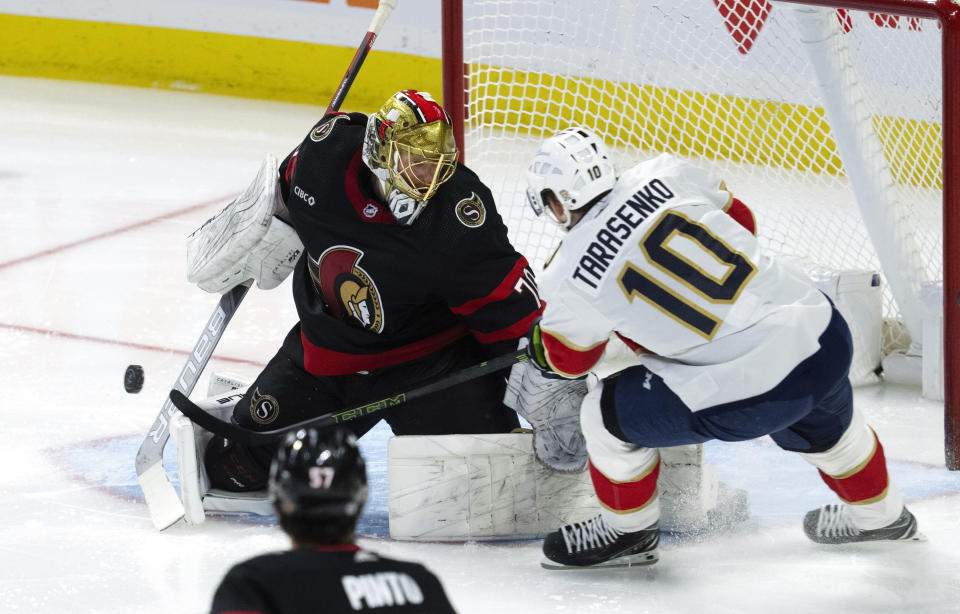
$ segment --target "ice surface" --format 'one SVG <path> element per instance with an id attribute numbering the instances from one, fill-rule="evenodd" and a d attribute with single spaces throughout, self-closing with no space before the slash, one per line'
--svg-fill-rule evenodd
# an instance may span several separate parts
<path id="1" fill-rule="evenodd" d="M 0 78 L 0 390 L 0 612 L 190 613 L 207 611 L 213 590 L 229 566 L 252 555 L 287 547 L 286 539 L 270 520 L 212 520 L 199 527 L 178 526 L 160 534 L 152 528 L 133 470 L 134 453 L 216 301 L 185 282 L 184 236 L 248 184 L 266 153 L 285 156 L 317 118 L 321 109 L 191 94 L 17 78 Z M 960 612 L 960 475 L 943 469 L 942 404 L 921 400 L 916 390 L 879 386 L 857 390 L 856 400 L 883 441 L 892 474 L 930 541 L 925 543 L 873 544 L 834 548 L 808 543 L 799 528 L 802 512 L 833 499 L 812 468 L 766 441 L 708 445 L 708 458 L 726 483 L 750 491 L 752 520 L 731 532 L 698 536 L 667 535 L 660 563 L 648 569 L 596 572 L 541 570 L 538 541 L 446 544 L 394 542 L 386 537 L 385 446 L 389 431 L 379 427 L 361 441 L 370 466 L 373 495 L 361 523 L 362 545 L 385 555 L 421 561 L 439 574 L 459 611 L 467 613 L 613 612 Z M 229 371 L 250 379 L 273 353 L 295 318 L 288 282 L 274 292 L 251 291 L 207 370 Z M 144 365 L 147 384 L 138 396 L 123 393 L 122 371 L 130 362 Z"/>

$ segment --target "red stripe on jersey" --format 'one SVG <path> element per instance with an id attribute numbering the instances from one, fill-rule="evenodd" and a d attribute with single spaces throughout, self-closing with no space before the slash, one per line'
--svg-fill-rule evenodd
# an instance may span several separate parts
<path id="1" fill-rule="evenodd" d="M 292 184 L 292 179 L 297 161 L 299 150 L 299 146 L 290 156 L 288 160 L 286 169 L 284 175 L 285 180 L 288 184 Z"/>
<path id="2" fill-rule="evenodd" d="M 637 351 L 642 349 L 642 346 L 631 339 L 627 337 L 616 331 L 614 331 L 617 336 L 632 352 L 636 353 Z"/>
<path id="3" fill-rule="evenodd" d="M 526 334 L 536 319 L 541 317 L 545 304 L 541 302 L 540 308 L 526 317 L 512 325 L 496 331 L 486 332 L 475 331 L 471 329 L 471 333 L 477 341 L 483 344 L 488 344 L 511 339 L 518 339 Z"/>
<path id="4" fill-rule="evenodd" d="M 345 190 L 350 201 L 358 216 L 363 221 L 393 225 L 398 225 L 398 223 L 388 208 L 378 201 L 364 194 L 360 187 L 360 177 L 359 173 L 362 161 L 362 148 L 357 150 L 350 162 L 345 177 Z"/>
<path id="5" fill-rule="evenodd" d="M 416 106 L 423 117 L 423 123 L 428 123 L 433 121 L 442 120 L 447 123 L 451 123 L 442 107 L 436 102 L 425 97 L 420 92 L 412 90 L 403 90 L 402 93 L 410 99 Z"/>
<path id="6" fill-rule="evenodd" d="M 563 375 L 571 377 L 577 377 L 586 373 L 599 361 L 607 344 L 607 340 L 587 349 L 570 348 L 561 340 L 546 330 L 541 329 L 541 337 L 549 364 L 554 371 Z"/>
<path id="7" fill-rule="evenodd" d="M 612 511 L 621 513 L 635 511 L 643 508 L 652 501 L 656 492 L 658 478 L 660 467 L 659 457 L 653 467 L 644 474 L 631 481 L 619 482 L 609 479 L 594 466 L 592 462 L 588 463 L 591 477 L 597 497 L 604 506 Z"/>
<path id="8" fill-rule="evenodd" d="M 327 349 L 314 344 L 307 339 L 305 334 L 301 329 L 301 338 L 304 354 L 304 367 L 310 374 L 323 376 L 344 375 L 404 363 L 426 356 L 468 335 L 468 330 L 462 323 L 451 328 L 418 341 L 386 351 L 373 354 L 350 354 Z"/>
<path id="9" fill-rule="evenodd" d="M 460 305 L 456 306 L 450 308 L 453 313 L 462 316 L 470 315 L 486 305 L 506 298 L 511 292 L 515 291 L 517 282 L 524 270 L 528 265 L 527 261 L 522 255 L 510 271 L 496 288 L 486 296 L 470 300 Z"/>
<path id="10" fill-rule="evenodd" d="M 868 503 L 881 498 L 889 486 L 889 480 L 882 446 L 874 433 L 876 445 L 872 456 L 853 471 L 838 477 L 829 476 L 821 470 L 820 475 L 824 482 L 844 501 L 851 504 Z"/>
<path id="11" fill-rule="evenodd" d="M 750 208 L 738 199 L 734 197 L 731 202 L 724 210 L 729 215 L 736 221 L 749 231 L 756 236 L 756 220 Z"/>

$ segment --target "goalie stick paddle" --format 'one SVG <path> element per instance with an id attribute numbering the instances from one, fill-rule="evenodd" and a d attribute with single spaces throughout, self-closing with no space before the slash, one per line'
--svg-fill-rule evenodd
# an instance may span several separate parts
<path id="1" fill-rule="evenodd" d="M 527 360 L 526 352 L 512 352 L 461 370 L 426 385 L 354 407 L 326 414 L 278 429 L 262 431 L 254 431 L 226 421 L 221 420 L 206 412 L 177 390 L 171 391 L 170 397 L 175 407 L 200 427 L 215 434 L 244 445 L 263 445 L 277 442 L 289 432 L 305 428 L 322 428 L 344 423 L 362 416 L 366 416 L 495 372 Z"/>
<path id="2" fill-rule="evenodd" d="M 172 525 L 184 516 L 184 507 L 162 465 L 163 451 L 170 437 L 169 422 L 176 409 L 169 397 L 164 402 L 160 412 L 138 451 L 135 464 L 137 475 L 153 524 L 159 531 Z M 175 384 L 174 391 L 186 398 L 192 391 L 199 376 L 220 339 L 224 328 L 238 308 L 249 288 L 251 281 L 233 288 L 222 297 Z M 377 10 L 359 47 L 324 114 L 338 110 L 347 94 L 378 34 L 397 4 L 398 0 L 380 0 Z M 210 334 L 210 326 L 215 326 L 218 330 L 214 336 Z"/>
<path id="3" fill-rule="evenodd" d="M 167 528 L 184 516 L 184 507 L 162 465 L 163 451 L 170 437 L 169 423 L 177 409 L 168 397 L 138 451 L 135 464 L 137 476 L 146 501 L 153 525 L 159 530 Z M 179 394 L 189 395 L 195 386 L 200 374 L 208 362 L 228 323 L 240 305 L 251 284 L 247 283 L 235 287 L 222 296 L 174 384 L 174 390 Z"/>

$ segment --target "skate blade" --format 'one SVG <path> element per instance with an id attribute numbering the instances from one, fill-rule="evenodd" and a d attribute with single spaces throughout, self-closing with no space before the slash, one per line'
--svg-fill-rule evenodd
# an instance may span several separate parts
<path id="1" fill-rule="evenodd" d="M 912 536 L 907 538 L 891 539 L 880 539 L 859 541 L 847 542 L 830 542 L 816 541 L 810 538 L 812 542 L 820 545 L 824 545 L 833 547 L 838 546 L 861 545 L 878 545 L 902 542 L 902 541 L 911 542 L 927 542 L 927 538 L 924 534 L 917 532 Z"/>
<path id="2" fill-rule="evenodd" d="M 541 560 L 541 568 L 553 570 L 581 570 L 604 569 L 638 567 L 648 566 L 656 563 L 659 559 L 658 552 L 652 551 L 623 557 L 619 557 L 609 561 L 587 566 L 577 566 L 561 564 L 546 558 Z"/>
<path id="3" fill-rule="evenodd" d="M 928 541 L 926 536 L 920 532 L 916 532 L 912 537 L 900 541 L 909 541 L 924 542 Z"/>

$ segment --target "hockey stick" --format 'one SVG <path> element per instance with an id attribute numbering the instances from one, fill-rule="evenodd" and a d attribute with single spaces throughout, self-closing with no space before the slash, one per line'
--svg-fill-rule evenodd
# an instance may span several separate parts
<path id="1" fill-rule="evenodd" d="M 288 432 L 305 428 L 323 428 L 339 424 L 397 406 L 404 403 L 498 371 L 527 360 L 527 353 L 513 353 L 502 355 L 470 367 L 465 368 L 441 379 L 409 391 L 396 394 L 351 408 L 329 413 L 278 429 L 262 431 L 254 431 L 226 421 L 221 420 L 206 412 L 177 390 L 171 391 L 170 397 L 175 407 L 191 420 L 202 428 L 215 434 L 245 445 L 262 445 L 277 442 Z"/>
<path id="2" fill-rule="evenodd" d="M 138 450 L 135 466 L 138 479 L 154 526 L 159 530 L 167 528 L 184 516 L 184 507 L 162 465 L 163 451 L 169 439 L 169 421 L 176 409 L 169 397 L 165 401 L 152 427 Z M 250 286 L 250 282 L 235 287 L 222 296 L 174 386 L 174 391 L 187 397 L 192 392 L 200 373 L 205 366 L 222 335 L 224 328 L 238 308 Z M 324 114 L 339 110 L 380 30 L 397 4 L 398 0 L 380 0 L 379 5 L 367 31 L 333 97 Z"/>
<path id="3" fill-rule="evenodd" d="M 135 464 L 138 480 L 141 486 L 153 524 L 159 531 L 167 528 L 184 516 L 184 506 L 163 468 L 162 461 L 163 451 L 170 437 L 169 423 L 177 409 L 168 396 L 154 423 L 138 450 Z M 189 356 L 174 385 L 174 390 L 179 394 L 189 395 L 193 389 L 222 335 L 227 324 L 233 316 L 250 287 L 250 282 L 235 287 L 223 295 Z"/>

